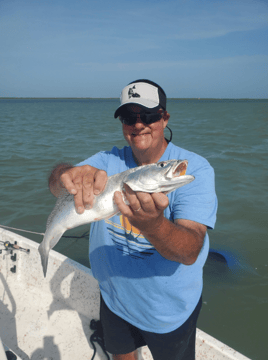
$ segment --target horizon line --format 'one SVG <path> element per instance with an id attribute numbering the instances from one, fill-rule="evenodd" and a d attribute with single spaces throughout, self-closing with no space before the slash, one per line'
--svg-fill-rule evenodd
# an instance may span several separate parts
<path id="1" fill-rule="evenodd" d="M 116 97 L 1 97 L 0 95 L 0 99 L 97 99 L 120 100 L 120 98 Z M 209 98 L 203 97 L 205 98 L 199 97 L 193 97 L 187 98 L 189 97 L 184 98 L 178 97 L 169 97 L 171 98 L 167 98 L 167 100 L 268 100 L 268 98 L 242 98 L 244 97 L 238 98 L 228 98 L 230 97 L 223 98 L 225 97 L 219 98 L 214 97 L 216 98 L 207 97 Z"/>

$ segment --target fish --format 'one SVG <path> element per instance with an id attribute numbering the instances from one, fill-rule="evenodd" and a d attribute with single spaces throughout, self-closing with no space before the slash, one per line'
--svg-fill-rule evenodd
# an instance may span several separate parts
<path id="1" fill-rule="evenodd" d="M 191 182 L 195 179 L 193 175 L 186 175 L 186 172 L 188 164 L 188 160 L 169 160 L 133 168 L 108 177 L 105 189 L 98 195 L 94 197 L 93 205 L 91 209 L 85 210 L 82 214 L 78 214 L 75 208 L 74 196 L 66 191 L 57 198 L 56 204 L 47 221 L 45 234 L 43 240 L 38 248 L 44 275 L 46 277 L 48 264 L 49 252 L 59 241 L 65 231 L 86 224 L 107 219 L 121 212 L 113 201 L 114 193 L 119 190 L 124 197 L 124 184 L 126 184 L 134 191 L 138 191 L 150 193 L 157 193 L 162 192 L 167 194 Z M 123 200 L 127 203 L 126 199 Z"/>

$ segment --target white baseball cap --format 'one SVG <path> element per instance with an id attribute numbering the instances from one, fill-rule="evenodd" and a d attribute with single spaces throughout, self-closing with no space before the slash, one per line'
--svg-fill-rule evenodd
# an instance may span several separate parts
<path id="1" fill-rule="evenodd" d="M 115 112 L 114 117 L 117 118 L 120 114 L 124 107 L 130 104 L 138 104 L 144 109 L 151 112 L 156 112 L 161 108 L 166 111 L 166 95 L 164 91 L 160 86 L 153 82 L 149 80 L 141 79 L 143 80 L 137 80 L 133 82 L 128 85 L 122 90 L 120 100 L 121 104 Z"/>

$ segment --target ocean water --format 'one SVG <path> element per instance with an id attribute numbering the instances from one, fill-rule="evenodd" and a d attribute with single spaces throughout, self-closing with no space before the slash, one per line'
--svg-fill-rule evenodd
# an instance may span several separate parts
<path id="1" fill-rule="evenodd" d="M 228 258 L 229 264 L 219 261 L 211 256 L 205 265 L 204 276 L 203 306 L 198 323 L 198 327 L 252 359 L 267 359 L 268 347 L 266 339 L 268 318 L 268 158 L 268 100 L 223 100 L 169 99 L 168 110 L 171 116 L 169 124 L 173 132 L 173 143 L 206 157 L 216 171 L 216 187 L 219 203 L 218 216 L 215 230 L 209 232 L 211 247 Z M 119 99 L 0 99 L 0 177 L 0 224 L 12 227 L 44 233 L 47 218 L 55 204 L 55 198 L 49 193 L 47 180 L 53 166 L 62 162 L 77 163 L 101 150 L 109 150 L 116 144 L 119 148 L 127 144 L 123 138 L 119 121 L 112 116 L 119 103 Z M 88 237 L 64 238 L 55 246 L 56 250 L 89 267 L 88 256 Z M 69 231 L 64 235 L 81 236 L 90 229 L 88 225 Z M 41 242 L 43 236 L 17 232 L 37 242 Z"/>

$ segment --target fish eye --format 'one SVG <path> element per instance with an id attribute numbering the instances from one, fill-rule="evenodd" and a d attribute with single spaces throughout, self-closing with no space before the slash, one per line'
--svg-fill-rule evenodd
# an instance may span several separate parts
<path id="1" fill-rule="evenodd" d="M 166 164 L 165 162 L 160 162 L 158 165 L 163 168 Z"/>

